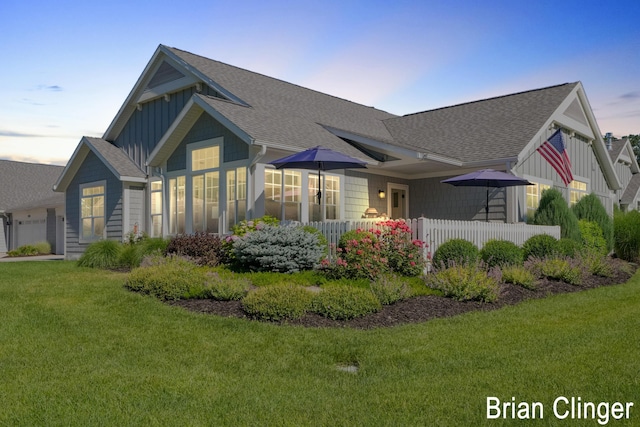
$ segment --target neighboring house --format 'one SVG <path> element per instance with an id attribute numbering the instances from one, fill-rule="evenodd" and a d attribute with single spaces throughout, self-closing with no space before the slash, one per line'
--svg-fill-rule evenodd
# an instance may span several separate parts
<path id="1" fill-rule="evenodd" d="M 537 205 L 542 190 L 548 186 L 559 187 L 571 203 L 594 191 L 612 213 L 614 192 L 621 187 L 581 83 L 571 83 L 413 114 L 402 117 L 179 50 L 160 45 L 102 138 L 83 138 L 54 188 L 66 194 L 66 257 L 76 259 L 90 242 L 101 238 L 124 239 L 127 234 L 145 232 L 155 237 L 200 231 L 226 234 L 237 221 L 269 214 L 282 219 L 302 221 L 359 219 L 374 210 L 393 218 L 424 217 L 469 220 L 485 220 L 485 189 L 453 187 L 439 183 L 445 178 L 483 168 L 505 170 L 528 179 L 537 185 L 491 191 L 490 221 L 522 222 Z M 368 162 L 367 170 L 340 170 L 323 173 L 319 184 L 317 171 L 273 169 L 268 163 L 280 157 L 320 145 Z M 535 150 L 557 129 L 562 127 L 576 181 L 567 189 L 554 170 Z M 322 192 L 322 206 L 313 199 L 320 185 Z"/>
<path id="2" fill-rule="evenodd" d="M 610 134 L 607 134 L 606 143 L 609 154 L 621 183 L 621 189 L 615 192 L 614 202 L 618 204 L 623 211 L 640 209 L 640 169 L 632 146 L 628 138 L 618 139 L 613 139 Z"/>
<path id="3" fill-rule="evenodd" d="M 65 200 L 64 195 L 53 192 L 52 187 L 64 169 L 62 166 L 27 163 L 5 160 L 0 160 L 0 253 L 5 253 L 20 246 L 41 241 L 48 241 L 51 245 L 53 253 L 64 254 L 64 210 Z"/>

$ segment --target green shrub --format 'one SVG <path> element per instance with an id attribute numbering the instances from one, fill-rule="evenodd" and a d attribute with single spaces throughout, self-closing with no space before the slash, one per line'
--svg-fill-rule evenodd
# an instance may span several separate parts
<path id="1" fill-rule="evenodd" d="M 616 255 L 620 258 L 630 262 L 638 262 L 640 255 L 640 212 L 634 210 L 627 212 L 617 211 L 614 216 L 614 248 Z"/>
<path id="2" fill-rule="evenodd" d="M 401 300 L 408 298 L 413 294 L 410 286 L 404 278 L 394 275 L 386 274 L 377 278 L 370 283 L 370 288 L 382 305 L 389 305 Z"/>
<path id="3" fill-rule="evenodd" d="M 381 303 L 371 290 L 347 286 L 331 286 L 323 288 L 321 292 L 314 297 L 312 305 L 312 310 L 316 313 L 335 320 L 347 320 L 379 311 L 381 308 Z"/>
<path id="4" fill-rule="evenodd" d="M 263 227 L 244 236 L 233 242 L 233 249 L 237 265 L 241 268 L 253 271 L 271 271 L 285 273 L 311 269 L 318 264 L 323 253 L 318 243 L 317 235 L 304 231 L 303 227 L 283 226 L 274 226 L 264 225 Z"/>
<path id="5" fill-rule="evenodd" d="M 264 225 L 275 226 L 279 226 L 279 220 L 273 216 L 265 215 L 265 216 L 251 220 L 243 220 L 238 223 L 232 227 L 232 231 L 233 235 L 240 237 L 244 236 L 248 233 L 255 231 L 259 229 Z"/>
<path id="6" fill-rule="evenodd" d="M 146 238 L 142 240 L 138 243 L 142 249 L 142 253 L 145 255 L 149 255 L 155 253 L 165 254 L 167 250 L 170 241 L 167 239 L 159 237 L 153 238 Z"/>
<path id="7" fill-rule="evenodd" d="M 49 242 L 45 241 L 40 241 L 33 244 L 33 247 L 35 247 L 39 255 L 46 255 L 51 254 L 51 246 Z"/>
<path id="8" fill-rule="evenodd" d="M 153 238 L 143 237 L 138 239 L 129 239 L 129 243 L 124 243 L 119 259 L 119 264 L 124 267 L 135 268 L 140 266 L 145 256 L 156 254 L 160 255 L 165 253 L 169 243 L 169 240 L 161 238 Z"/>
<path id="9" fill-rule="evenodd" d="M 583 246 L 583 251 L 592 252 L 599 255 L 604 256 L 609 252 L 607 248 L 607 243 L 603 235 L 602 229 L 600 227 L 596 222 L 584 220 L 579 220 L 579 225 L 581 233 L 581 238 Z"/>
<path id="10" fill-rule="evenodd" d="M 440 245 L 433 255 L 433 265 L 437 268 L 445 267 L 452 263 L 459 264 L 472 264 L 477 262 L 479 258 L 479 249 L 472 243 L 463 239 L 451 239 Z"/>
<path id="11" fill-rule="evenodd" d="M 223 301 L 241 300 L 248 292 L 251 287 L 251 283 L 247 278 L 235 276 L 232 272 L 230 275 L 223 277 L 217 272 L 207 273 L 207 280 L 205 284 L 205 296 L 216 300 Z"/>
<path id="12" fill-rule="evenodd" d="M 523 262 L 523 251 L 519 246 L 512 242 L 504 240 L 488 240 L 485 244 L 480 252 L 481 258 L 487 265 L 491 267 L 495 266 L 516 265 L 521 265 Z"/>
<path id="13" fill-rule="evenodd" d="M 613 249 L 614 241 L 614 229 L 612 217 L 608 215 L 606 210 L 598 197 L 593 193 L 581 198 L 571 209 L 579 220 L 586 220 L 596 222 L 602 231 L 606 243 L 607 253 Z"/>
<path id="14" fill-rule="evenodd" d="M 475 300 L 487 302 L 492 302 L 497 299 L 499 290 L 499 270 L 494 269 L 488 270 L 484 263 L 464 263 L 458 264 L 452 263 L 446 268 L 436 271 L 427 278 L 428 282 L 430 286 L 443 292 L 444 296 L 451 297 L 459 301 Z"/>
<path id="15" fill-rule="evenodd" d="M 224 256 L 222 252 L 222 244 L 218 235 L 211 234 L 204 232 L 200 232 L 193 234 L 186 234 L 174 236 L 168 243 L 165 253 L 167 255 L 176 255 L 191 258 L 196 264 L 204 266 L 214 266 L 218 265 Z"/>
<path id="16" fill-rule="evenodd" d="M 205 283 L 207 279 L 206 273 L 204 269 L 195 265 L 184 258 L 174 256 L 170 256 L 154 265 L 147 267 L 142 267 L 132 270 L 127 279 L 125 286 L 130 290 L 153 296 L 161 300 L 172 300 L 194 298 L 201 298 L 205 297 Z"/>
<path id="17" fill-rule="evenodd" d="M 574 213 L 569 208 L 566 201 L 558 189 L 548 189 L 543 191 L 539 206 L 534 215 L 533 224 L 538 225 L 556 225 L 561 227 L 561 237 L 571 238 L 579 242 L 580 238 L 580 230 L 578 225 L 578 221 Z"/>
<path id="18" fill-rule="evenodd" d="M 138 244 L 125 244 L 122 249 L 119 256 L 118 264 L 124 267 L 134 268 L 140 266 L 141 263 L 144 256 L 140 247 Z"/>
<path id="19" fill-rule="evenodd" d="M 318 246 L 323 250 L 323 256 L 327 256 L 329 247 L 328 246 L 328 242 L 326 238 L 322 232 L 316 228 L 312 226 L 307 225 L 302 227 L 305 232 L 316 235 L 318 242 Z"/>
<path id="20" fill-rule="evenodd" d="M 509 283 L 520 286 L 532 290 L 536 288 L 535 284 L 536 280 L 536 276 L 524 267 L 525 266 L 514 265 L 508 265 L 501 268 L 502 274 L 502 279 L 505 283 Z"/>
<path id="21" fill-rule="evenodd" d="M 563 281 L 570 284 L 579 285 L 582 278 L 582 270 L 577 261 L 567 257 L 556 257 L 558 256 L 541 259 L 537 258 L 530 258 L 525 264 L 526 268 L 530 270 L 534 274 L 540 277 L 546 277 L 550 279 Z"/>
<path id="22" fill-rule="evenodd" d="M 531 237 L 524 243 L 522 247 L 524 260 L 526 260 L 530 257 L 544 258 L 548 256 L 552 256 L 558 253 L 558 240 L 552 236 L 545 234 L 541 234 L 539 235 L 535 235 Z"/>
<path id="23" fill-rule="evenodd" d="M 564 256 L 570 257 L 574 257 L 580 253 L 582 249 L 582 245 L 578 242 L 572 239 L 566 238 L 562 238 L 557 241 L 557 253 Z"/>
<path id="24" fill-rule="evenodd" d="M 601 255 L 595 252 L 585 251 L 578 257 L 578 261 L 583 271 L 586 271 L 593 275 L 603 277 L 613 277 L 614 273 L 614 269 L 608 261 L 607 257 Z"/>
<path id="25" fill-rule="evenodd" d="M 86 267 L 107 269 L 111 269 L 120 267 L 120 256 L 124 247 L 120 242 L 113 240 L 100 240 L 89 245 L 78 261 L 78 265 L 82 267 Z"/>
<path id="26" fill-rule="evenodd" d="M 34 256 L 39 254 L 38 250 L 35 246 L 31 245 L 23 245 L 14 250 L 7 252 L 8 257 L 17 257 Z"/>
<path id="27" fill-rule="evenodd" d="M 242 300 L 243 308 L 247 314 L 258 319 L 275 321 L 300 319 L 311 307 L 313 296 L 311 292 L 303 287 L 288 285 L 276 285 L 256 289 L 248 293 Z"/>

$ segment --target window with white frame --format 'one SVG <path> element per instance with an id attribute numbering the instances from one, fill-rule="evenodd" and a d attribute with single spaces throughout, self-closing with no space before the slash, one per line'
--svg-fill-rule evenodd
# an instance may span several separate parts
<path id="1" fill-rule="evenodd" d="M 97 240 L 104 237 L 105 229 L 105 211 L 106 189 L 106 182 L 103 181 L 96 183 L 80 185 L 80 199 L 81 211 L 80 220 L 81 226 L 80 241 L 88 241 Z"/>
<path id="2" fill-rule="evenodd" d="M 230 230 L 237 223 L 245 219 L 246 215 L 247 172 L 246 167 L 239 167 L 239 168 L 228 170 L 226 172 L 227 203 L 226 207 L 227 213 L 227 229 Z"/>
<path id="3" fill-rule="evenodd" d="M 587 183 L 575 179 L 569 184 L 570 192 L 570 206 L 574 205 L 583 197 L 587 195 Z"/>
<path id="4" fill-rule="evenodd" d="M 302 178 L 301 172 L 292 170 L 284 170 L 284 207 L 285 211 L 284 218 L 286 220 L 301 221 Z"/>
<path id="5" fill-rule="evenodd" d="M 151 237 L 158 237 L 162 236 L 162 181 L 152 181 L 150 188 L 150 197 L 151 231 Z"/>
<path id="6" fill-rule="evenodd" d="M 219 233 L 219 207 L 220 185 L 219 166 L 220 168 L 220 146 L 214 145 L 191 150 L 191 172 L 203 172 L 192 176 L 192 208 L 193 232 Z"/>
<path id="7" fill-rule="evenodd" d="M 300 171 L 288 170 L 283 171 L 271 169 L 265 169 L 265 214 L 276 217 L 278 219 L 301 221 L 302 183 L 302 174 Z"/>
<path id="8" fill-rule="evenodd" d="M 169 234 L 173 234 L 173 235 L 185 233 L 186 197 L 186 176 L 178 176 L 169 179 Z"/>
<path id="9" fill-rule="evenodd" d="M 526 214 L 529 219 L 533 218 L 533 216 L 539 205 L 541 196 L 543 191 L 547 189 L 551 188 L 551 186 L 546 184 L 536 183 L 532 183 L 533 185 L 526 186 Z"/>
<path id="10" fill-rule="evenodd" d="M 340 177 L 326 175 L 321 177 L 324 185 L 320 190 L 321 194 L 320 204 L 317 195 L 319 187 L 318 182 L 318 176 L 314 174 L 309 174 L 308 181 L 309 221 L 323 221 L 321 207 L 323 204 L 325 208 L 325 219 L 339 219 L 340 215 Z"/>
<path id="11" fill-rule="evenodd" d="M 265 169 L 264 193 L 265 195 L 265 214 L 272 216 L 278 219 L 282 219 L 281 203 L 282 199 L 281 195 L 282 191 L 282 171 L 271 169 Z"/>

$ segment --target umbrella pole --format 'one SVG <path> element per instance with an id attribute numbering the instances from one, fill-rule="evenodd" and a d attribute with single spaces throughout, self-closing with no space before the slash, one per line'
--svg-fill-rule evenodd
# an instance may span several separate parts
<path id="1" fill-rule="evenodd" d="M 486 222 L 488 222 L 489 216 L 489 187 L 487 187 L 486 194 Z"/>
<path id="2" fill-rule="evenodd" d="M 318 203 L 320 206 L 321 202 L 321 172 L 319 168 L 318 173 L 318 190 L 317 195 Z"/>

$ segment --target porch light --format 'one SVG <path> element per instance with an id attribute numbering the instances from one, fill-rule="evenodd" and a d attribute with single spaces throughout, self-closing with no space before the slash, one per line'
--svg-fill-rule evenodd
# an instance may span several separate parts
<path id="1" fill-rule="evenodd" d="M 379 191 L 378 189 L 378 197 L 381 199 L 385 199 L 386 195 L 385 191 L 380 189 Z"/>

